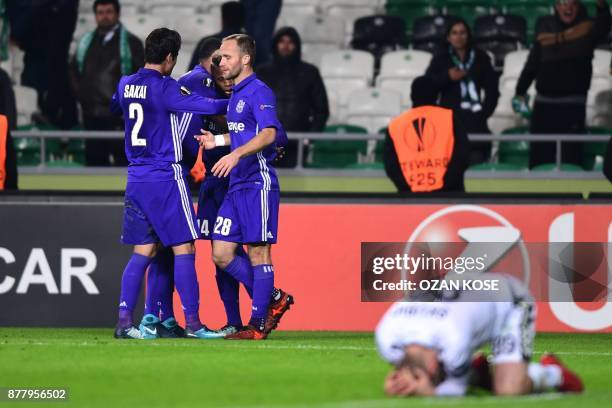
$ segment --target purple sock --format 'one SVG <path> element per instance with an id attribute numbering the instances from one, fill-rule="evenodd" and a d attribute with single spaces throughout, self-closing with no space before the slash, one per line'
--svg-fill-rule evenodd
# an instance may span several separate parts
<path id="1" fill-rule="evenodd" d="M 163 320 L 173 315 L 171 300 L 173 291 L 173 261 L 173 255 L 170 249 L 164 249 L 157 254 L 152 260 L 147 275 L 147 287 L 145 301 L 145 314 L 152 314 Z M 168 306 L 168 298 L 170 298 L 170 303 Z"/>
<path id="2" fill-rule="evenodd" d="M 132 313 L 138 300 L 140 293 L 142 282 L 145 272 L 151 261 L 149 257 L 134 253 L 128 262 L 123 273 L 121 284 L 121 292 L 119 306 L 119 320 L 118 325 L 121 327 L 129 327 L 133 325 L 133 320 Z"/>
<path id="3" fill-rule="evenodd" d="M 253 289 L 253 275 L 254 277 L 253 269 L 249 260 L 248 257 L 244 257 L 237 254 L 224 270 L 235 279 L 240 282 L 244 285 L 247 291 L 251 296 Z"/>
<path id="4" fill-rule="evenodd" d="M 242 323 L 239 306 L 239 282 L 226 272 L 221 269 L 222 268 L 216 267 L 216 276 L 215 276 L 220 296 L 224 306 L 227 318 L 227 324 L 234 326 L 241 327 Z"/>
<path id="5" fill-rule="evenodd" d="M 242 245 L 239 245 L 237 249 L 236 250 L 236 255 L 244 259 L 248 264 L 249 268 L 251 268 L 250 276 L 253 276 L 252 267 L 250 259 L 247 254 Z M 252 300 L 253 295 L 252 290 L 252 279 L 249 287 L 245 286 L 247 293 Z"/>
<path id="6" fill-rule="evenodd" d="M 180 297 L 185 315 L 186 325 L 189 329 L 196 331 L 202 328 L 198 313 L 199 307 L 199 287 L 195 267 L 195 254 L 187 254 L 183 255 L 176 255 L 174 258 L 174 263 L 175 285 Z"/>
<path id="7" fill-rule="evenodd" d="M 259 265 L 253 266 L 254 274 L 253 299 L 251 320 L 251 324 L 255 323 L 262 329 L 262 324 L 264 323 L 268 313 L 268 308 L 271 296 L 274 286 L 274 270 L 272 265 Z"/>

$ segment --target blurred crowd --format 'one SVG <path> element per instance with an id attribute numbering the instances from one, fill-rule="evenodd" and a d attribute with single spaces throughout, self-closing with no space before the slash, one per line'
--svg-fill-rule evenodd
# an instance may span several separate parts
<path id="1" fill-rule="evenodd" d="M 123 119 L 111 116 L 108 106 L 120 77 L 134 72 L 143 66 L 143 42 L 121 24 L 121 6 L 118 0 L 95 0 L 91 12 L 95 16 L 96 28 L 76 40 L 76 49 L 70 53 L 79 7 L 79 0 L 40 0 L 0 1 L 0 11 L 3 15 L 0 37 L 0 58 L 6 58 L 9 42 L 24 51 L 21 85 L 36 89 L 38 113 L 33 119 L 36 124 L 59 129 L 122 130 Z M 531 134 L 585 133 L 587 93 L 590 87 L 594 49 L 610 31 L 610 8 L 605 0 L 597 0 L 595 15 L 589 16 L 581 0 L 555 0 L 553 15 L 540 26 L 517 84 L 512 102 L 514 110 L 529 119 Z M 221 4 L 221 31 L 212 36 L 220 38 L 237 33 L 248 33 L 255 38 L 257 46 L 256 74 L 276 92 L 279 118 L 288 132 L 324 132 L 330 113 L 325 84 L 317 67 L 303 60 L 300 33 L 294 27 L 282 27 L 273 33 L 283 0 L 240 0 Z M 435 97 L 430 103 L 453 111 L 466 134 L 491 134 L 487 121 L 495 111 L 500 97 L 499 77 L 490 54 L 475 46 L 470 24 L 461 18 L 447 21 L 442 42 L 431 49 L 435 52 L 424 74 L 428 86 Z M 93 166 L 126 165 L 122 140 L 86 140 L 86 163 Z M 7 116 L 9 129 L 16 128 L 16 111 L 11 79 L 4 71 L 0 71 L 0 113 Z M 529 167 L 555 162 L 555 146 L 550 143 L 531 143 Z M 491 142 L 477 142 L 462 151 L 467 166 L 489 161 L 491 154 Z M 580 165 L 583 144 L 575 143 L 569 148 L 563 149 L 563 162 Z M 297 161 L 297 142 L 293 140 L 280 167 L 294 167 Z M 188 69 L 198 64 L 198 48 L 209 36 L 205 36 L 194 50 Z M 530 102 L 528 90 L 535 83 L 535 98 Z"/>

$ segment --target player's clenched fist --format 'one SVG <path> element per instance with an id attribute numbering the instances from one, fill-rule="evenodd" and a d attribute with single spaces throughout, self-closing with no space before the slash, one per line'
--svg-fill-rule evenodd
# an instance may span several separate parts
<path id="1" fill-rule="evenodd" d="M 213 166 L 212 171 L 214 176 L 221 177 L 227 177 L 232 169 L 238 164 L 239 160 L 239 156 L 233 152 L 223 157 Z"/>
<path id="2" fill-rule="evenodd" d="M 202 134 L 200 135 L 195 135 L 194 137 L 198 142 L 205 150 L 209 150 L 215 148 L 216 146 L 215 138 L 213 134 L 209 131 L 208 131 L 201 129 Z"/>

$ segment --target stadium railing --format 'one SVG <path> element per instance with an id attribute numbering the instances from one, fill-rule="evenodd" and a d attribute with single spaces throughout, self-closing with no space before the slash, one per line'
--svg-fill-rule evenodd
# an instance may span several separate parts
<path id="1" fill-rule="evenodd" d="M 563 135 L 542 135 L 516 134 L 508 135 L 472 134 L 468 136 L 470 141 L 513 142 L 523 141 L 530 142 L 547 142 L 556 144 L 556 165 L 552 170 L 546 171 L 512 170 L 486 170 L 468 171 L 465 177 L 477 179 L 519 179 L 523 178 L 536 179 L 604 179 L 602 171 L 562 171 L 561 154 L 564 142 L 607 143 L 612 135 L 587 135 L 583 134 Z M 23 174 L 124 174 L 125 168 L 119 167 L 48 167 L 46 159 L 46 139 L 124 139 L 124 133 L 120 131 L 51 131 L 29 130 L 12 132 L 13 138 L 33 138 L 40 139 L 40 164 L 36 166 L 19 166 L 19 172 Z M 381 134 L 354 134 L 316 133 L 292 133 L 287 134 L 291 140 L 299 140 L 298 148 L 297 167 L 287 169 L 278 169 L 280 176 L 295 176 L 386 177 L 384 170 L 378 169 L 332 169 L 304 168 L 304 158 L 305 142 L 317 140 L 368 141 L 383 141 L 385 136 Z"/>

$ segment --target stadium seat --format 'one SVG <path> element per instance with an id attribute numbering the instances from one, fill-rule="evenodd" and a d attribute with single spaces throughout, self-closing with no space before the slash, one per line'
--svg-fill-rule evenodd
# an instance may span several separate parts
<path id="1" fill-rule="evenodd" d="M 38 99 L 36 90 L 32 88 L 23 86 L 13 86 L 17 108 L 17 125 L 19 126 L 28 125 L 32 123 L 31 117 L 34 112 L 38 111 Z"/>
<path id="2" fill-rule="evenodd" d="M 357 50 L 345 50 L 341 51 L 328 53 L 322 56 L 321 65 L 321 74 L 323 78 L 327 89 L 336 90 L 339 94 L 341 104 L 346 106 L 349 93 L 355 88 L 366 87 L 371 84 L 374 68 L 374 57 L 369 53 Z"/>
<path id="3" fill-rule="evenodd" d="M 489 129 L 495 134 L 499 134 L 506 129 L 523 125 L 524 120 L 512 110 L 511 100 L 514 95 L 514 90 L 511 92 L 505 92 L 501 94 L 496 108 L 492 116 L 489 118 L 488 123 Z"/>
<path id="4" fill-rule="evenodd" d="M 149 14 L 163 17 L 188 16 L 204 12 L 203 5 L 200 3 L 193 4 L 187 1 L 173 1 L 170 5 L 168 1 L 164 1 L 160 2 L 150 2 L 148 10 Z"/>
<path id="5" fill-rule="evenodd" d="M 602 162 L 606 154 L 606 150 L 608 142 L 594 143 L 585 143 L 583 150 L 583 159 L 582 163 L 584 168 L 588 170 L 596 170 L 596 166 L 598 162 Z M 587 127 L 587 133 L 593 135 L 612 135 L 612 129 L 600 127 Z"/>
<path id="6" fill-rule="evenodd" d="M 66 152 L 68 160 L 72 162 L 78 163 L 82 165 L 86 165 L 85 154 L 85 139 L 70 139 L 66 148 Z"/>
<path id="7" fill-rule="evenodd" d="M 221 30 L 221 22 L 219 17 L 211 14 L 195 14 L 188 16 L 178 16 L 171 22 L 170 27 L 179 31 L 181 35 L 183 43 L 189 43 L 194 46 L 204 37 L 217 33 Z"/>
<path id="8" fill-rule="evenodd" d="M 542 16 L 547 16 L 552 14 L 552 5 L 553 3 L 547 0 L 504 0 L 502 3 L 502 14 L 513 14 L 523 16 L 527 22 L 527 42 L 533 42 L 537 19 Z"/>
<path id="9" fill-rule="evenodd" d="M 156 28 L 163 27 L 168 25 L 165 17 L 143 14 L 139 14 L 141 15 L 129 16 L 122 18 L 122 22 L 128 30 L 144 42 L 149 33 Z"/>
<path id="10" fill-rule="evenodd" d="M 175 67 L 171 76 L 176 79 L 177 79 L 185 73 L 193 68 L 189 66 L 190 61 L 196 45 L 187 43 L 182 45 L 178 55 L 177 62 Z"/>
<path id="11" fill-rule="evenodd" d="M 595 109 L 594 116 L 590 125 L 595 126 L 607 128 L 612 128 L 612 89 L 605 90 L 601 90 L 595 94 L 595 100 L 594 105 Z"/>
<path id="12" fill-rule="evenodd" d="M 357 19 L 354 24 L 353 37 L 351 44 L 352 48 L 367 51 L 371 53 L 375 56 L 376 65 L 378 66 L 381 58 L 385 53 L 400 49 L 406 48 L 407 46 L 405 23 L 401 17 L 380 15 L 372 15 Z"/>
<path id="13" fill-rule="evenodd" d="M 305 0 L 291 0 L 289 1 L 284 1 L 278 18 L 276 24 L 276 29 L 285 26 L 289 26 L 293 27 L 302 35 L 306 30 L 306 22 L 309 17 L 314 16 L 318 14 L 318 3 L 316 2 Z M 344 36 L 344 20 L 342 20 L 341 27 Z"/>
<path id="14" fill-rule="evenodd" d="M 444 14 L 456 16 L 463 18 L 467 22 L 470 27 L 474 28 L 474 21 L 479 17 L 491 14 L 493 2 L 485 0 L 446 0 L 438 2 L 442 7 Z"/>
<path id="15" fill-rule="evenodd" d="M 430 0 L 387 0 L 386 7 L 387 14 L 401 17 L 404 19 L 406 26 L 406 31 L 408 38 L 411 38 L 413 34 L 413 29 L 415 20 L 421 17 L 430 16 L 439 11 L 435 5 L 435 3 Z"/>
<path id="16" fill-rule="evenodd" d="M 346 119 L 347 123 L 364 127 L 371 133 L 376 133 L 381 127 L 386 126 L 391 119 L 401 113 L 401 96 L 399 92 L 384 89 L 370 88 L 354 90 L 350 95 Z"/>
<path id="17" fill-rule="evenodd" d="M 311 155 L 305 166 L 313 168 L 344 168 L 358 162 L 360 156 L 365 156 L 367 151 L 367 141 L 336 140 L 320 140 L 312 141 L 310 147 Z M 348 134 L 364 134 L 368 131 L 361 127 L 344 124 L 326 126 L 325 133 Z"/>
<path id="18" fill-rule="evenodd" d="M 509 53 L 517 50 L 526 43 L 526 22 L 523 17 L 514 15 L 498 15 L 494 16 L 483 16 L 476 19 L 474 26 L 474 40 L 477 47 L 493 54 L 495 62 L 495 66 L 499 68 L 503 67 L 505 56 Z"/>
<path id="19" fill-rule="evenodd" d="M 82 13 L 92 12 L 92 11 L 94 0 L 80 0 L 79 3 L 79 12 Z"/>
<path id="20" fill-rule="evenodd" d="M 428 16 L 420 17 L 414 20 L 412 32 L 412 42 L 413 48 L 430 52 L 435 53 L 444 39 L 447 28 L 452 22 L 456 20 L 456 17 L 448 15 L 437 15 L 435 16 Z"/>
<path id="21" fill-rule="evenodd" d="M 335 44 L 309 43 L 302 43 L 302 59 L 305 61 L 315 65 L 319 68 L 321 67 L 321 61 L 324 55 L 341 50 L 339 46 Z"/>
<path id="22" fill-rule="evenodd" d="M 525 64 L 529 53 L 529 50 L 518 50 L 505 55 L 502 73 L 499 83 L 500 88 L 500 92 L 504 93 L 504 89 L 509 90 L 514 94 L 516 83 Z"/>
<path id="23" fill-rule="evenodd" d="M 352 34 L 355 20 L 365 16 L 376 14 L 378 11 L 378 5 L 376 1 L 364 0 L 321 0 L 321 6 L 325 14 L 341 17 L 345 20 L 345 31 L 347 38 L 350 38 Z"/>
<path id="24" fill-rule="evenodd" d="M 330 114 L 327 121 L 328 125 L 332 125 L 344 122 L 345 118 L 345 114 L 340 104 L 339 99 L 338 93 L 332 90 L 326 90 L 329 109 Z"/>
<path id="25" fill-rule="evenodd" d="M 40 140 L 35 138 L 25 138 L 14 137 L 14 145 L 16 153 L 18 166 L 35 166 L 40 164 Z"/>
<path id="26" fill-rule="evenodd" d="M 335 16 L 314 15 L 310 16 L 306 16 L 303 21 L 306 28 L 308 29 L 299 30 L 301 38 L 303 44 L 316 45 L 321 44 L 334 45 L 336 49 L 342 48 L 344 46 L 345 34 L 343 26 L 344 20 Z"/>
<path id="27" fill-rule="evenodd" d="M 411 105 L 410 92 L 413 79 L 424 74 L 431 60 L 432 56 L 430 53 L 418 50 L 404 50 L 387 53 L 382 57 L 380 72 L 376 80 L 376 86 L 380 88 L 393 89 L 401 93 L 402 97 L 402 107 L 406 108 Z"/>
<path id="28" fill-rule="evenodd" d="M 498 151 L 499 162 L 502 163 L 514 164 L 526 168 L 529 166 L 529 142 L 525 141 L 503 141 L 503 136 L 500 139 Z M 528 134 L 529 130 L 528 127 L 522 126 L 506 129 L 500 133 L 503 135 L 524 134 Z"/>
<path id="29" fill-rule="evenodd" d="M 583 168 L 577 165 L 569 163 L 562 163 L 558 169 L 556 163 L 546 163 L 544 164 L 538 165 L 532 168 L 531 171 L 554 171 L 577 172 L 581 172 L 585 170 Z"/>

